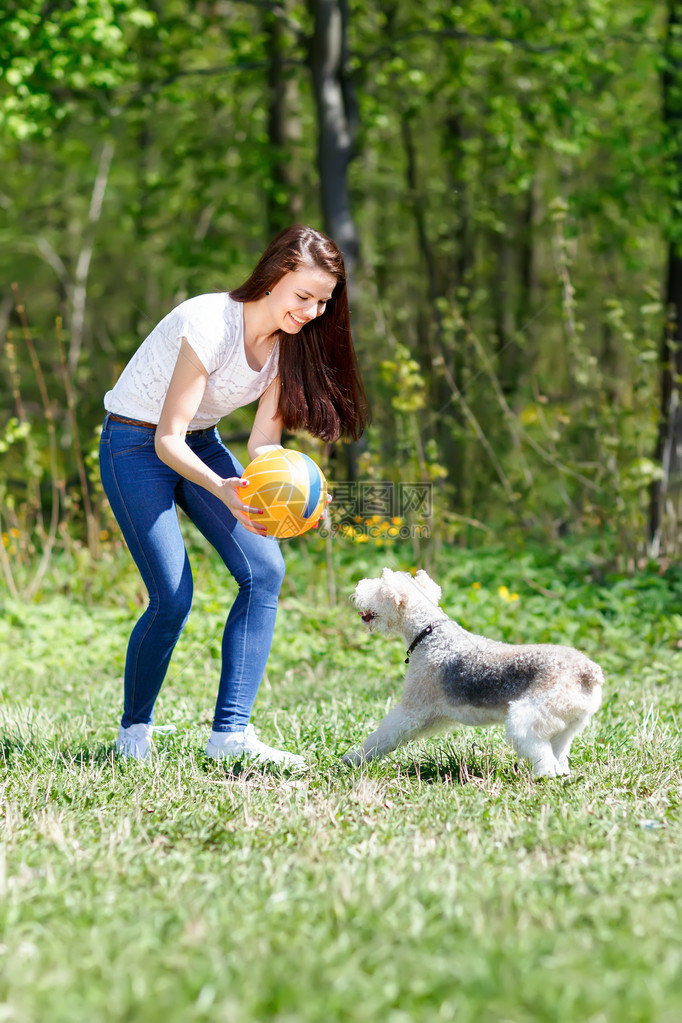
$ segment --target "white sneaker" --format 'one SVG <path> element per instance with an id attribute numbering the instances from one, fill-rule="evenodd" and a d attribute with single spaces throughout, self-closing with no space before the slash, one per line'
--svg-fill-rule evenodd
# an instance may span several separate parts
<path id="1" fill-rule="evenodd" d="M 270 747 L 258 739 L 253 725 L 249 724 L 244 730 L 229 733 L 212 731 L 206 747 L 206 755 L 214 759 L 221 759 L 231 757 L 248 759 L 262 764 L 269 763 L 275 764 L 295 770 L 300 770 L 307 766 L 304 757 Z"/>
<path id="2" fill-rule="evenodd" d="M 176 730 L 176 726 L 172 725 L 163 726 L 141 723 L 136 723 L 126 728 L 120 727 L 118 737 L 116 741 L 116 749 L 119 754 L 125 757 L 137 759 L 145 759 L 149 754 L 151 747 L 151 739 L 153 731 L 159 734 L 173 734 Z"/>

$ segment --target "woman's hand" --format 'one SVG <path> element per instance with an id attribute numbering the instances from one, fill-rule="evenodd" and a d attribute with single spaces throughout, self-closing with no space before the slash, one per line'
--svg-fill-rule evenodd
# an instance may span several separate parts
<path id="1" fill-rule="evenodd" d="M 172 377 L 156 431 L 155 446 L 158 457 L 185 478 L 205 488 L 219 498 L 245 528 L 259 535 L 267 535 L 266 527 L 250 518 L 249 513 L 256 518 L 262 511 L 244 504 L 239 497 L 239 489 L 247 485 L 246 481 L 238 477 L 225 479 L 218 475 L 194 453 L 185 441 L 188 425 L 192 420 L 205 392 L 208 373 L 187 341 L 183 337 L 175 369 Z"/>
<path id="2" fill-rule="evenodd" d="M 246 529 L 259 535 L 267 535 L 267 529 L 264 525 L 253 520 L 249 515 L 257 516 L 264 514 L 262 509 L 244 504 L 240 499 L 239 490 L 244 487 L 248 486 L 248 481 L 240 477 L 235 477 L 222 480 L 220 485 L 213 491 L 228 508 L 234 516 Z"/>

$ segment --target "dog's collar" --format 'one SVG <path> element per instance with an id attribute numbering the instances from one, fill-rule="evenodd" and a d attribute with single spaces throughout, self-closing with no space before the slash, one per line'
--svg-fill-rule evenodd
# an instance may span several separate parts
<path id="1" fill-rule="evenodd" d="M 407 655 L 405 659 L 405 664 L 409 663 L 410 656 L 416 647 L 429 635 L 437 628 L 445 623 L 449 619 L 441 619 L 427 626 L 418 634 L 409 647 L 407 651 Z"/>

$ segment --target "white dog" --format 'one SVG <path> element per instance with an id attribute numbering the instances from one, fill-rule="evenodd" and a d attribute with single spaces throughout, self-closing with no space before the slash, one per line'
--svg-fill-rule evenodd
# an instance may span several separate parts
<path id="1" fill-rule="evenodd" d="M 401 703 L 391 710 L 360 748 L 344 755 L 344 763 L 355 764 L 381 757 L 408 740 L 441 730 L 457 723 L 474 726 L 505 723 L 507 737 L 515 751 L 529 762 L 536 776 L 569 775 L 569 750 L 573 738 L 583 730 L 600 706 L 603 677 L 600 667 L 574 648 L 550 644 L 511 645 L 472 634 L 452 620 L 438 606 L 442 591 L 422 569 L 414 576 L 384 568 L 381 578 L 360 580 L 352 597 L 363 620 L 371 632 L 393 632 L 402 636 L 408 647 L 406 660 L 409 664 Z"/>

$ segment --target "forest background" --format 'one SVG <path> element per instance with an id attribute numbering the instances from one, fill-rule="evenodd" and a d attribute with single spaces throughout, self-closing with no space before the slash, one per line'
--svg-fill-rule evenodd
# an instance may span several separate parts
<path id="1" fill-rule="evenodd" d="M 590 535 L 595 552 L 622 569 L 679 551 L 680 408 L 682 269 L 676 248 L 682 227 L 681 4 L 599 0 L 466 3 L 226 2 L 91 0 L 54 4 L 8 2 L 0 15 L 0 211 L 0 329 L 6 340 L 0 388 L 0 502 L 3 572 L 12 592 L 37 590 L 53 550 L 85 539 L 92 555 L 112 534 L 98 491 L 93 459 L 104 394 L 136 347 L 163 314 L 190 295 L 239 285 L 270 236 L 291 222 L 312 222 L 341 243 L 351 275 L 354 330 L 375 422 L 360 445 L 321 449 L 302 437 L 296 441 L 318 456 L 335 482 L 426 483 L 432 493 L 427 532 L 433 539 L 471 544 L 513 529 L 546 540 Z M 225 423 L 225 434 L 238 445 L 245 438 L 250 410 Z M 392 507 L 379 516 L 389 522 L 406 509 Z"/>
<path id="2" fill-rule="evenodd" d="M 224 0 L 5 0 L 0 6 L 0 598 L 0 1018 L 11 1023 L 154 1023 L 237 1020 L 241 1023 L 501 1023 L 677 1023 L 682 1017 L 680 675 L 682 671 L 680 539 L 682 323 L 682 0 L 551 0 L 228 2 Z M 332 482 L 334 527 L 281 544 L 287 564 L 274 642 L 253 718 L 264 741 L 305 754 L 311 770 L 302 778 L 210 761 L 204 756 L 221 656 L 221 632 L 234 587 L 214 551 L 183 521 L 194 572 L 195 604 L 160 697 L 157 718 L 178 728 L 142 765 L 113 756 L 127 636 L 148 598 L 100 491 L 96 454 L 104 394 L 153 324 L 184 297 L 239 285 L 274 232 L 293 221 L 310 222 L 339 240 L 351 272 L 354 331 L 374 418 L 360 444 L 324 447 L 303 434 L 286 440 L 319 458 Z M 340 757 L 373 729 L 399 693 L 405 647 L 363 632 L 346 598 L 359 580 L 387 565 L 409 571 L 426 566 L 443 587 L 443 609 L 471 631 L 511 642 L 570 643 L 600 662 L 606 678 L 603 707 L 571 750 L 572 777 L 543 783 L 516 761 L 500 729 L 460 731 L 407 746 L 384 761 L 347 770 Z M 252 409 L 223 421 L 222 434 L 243 458 Z M 389 508 L 384 499 L 427 494 L 431 501 Z"/>

